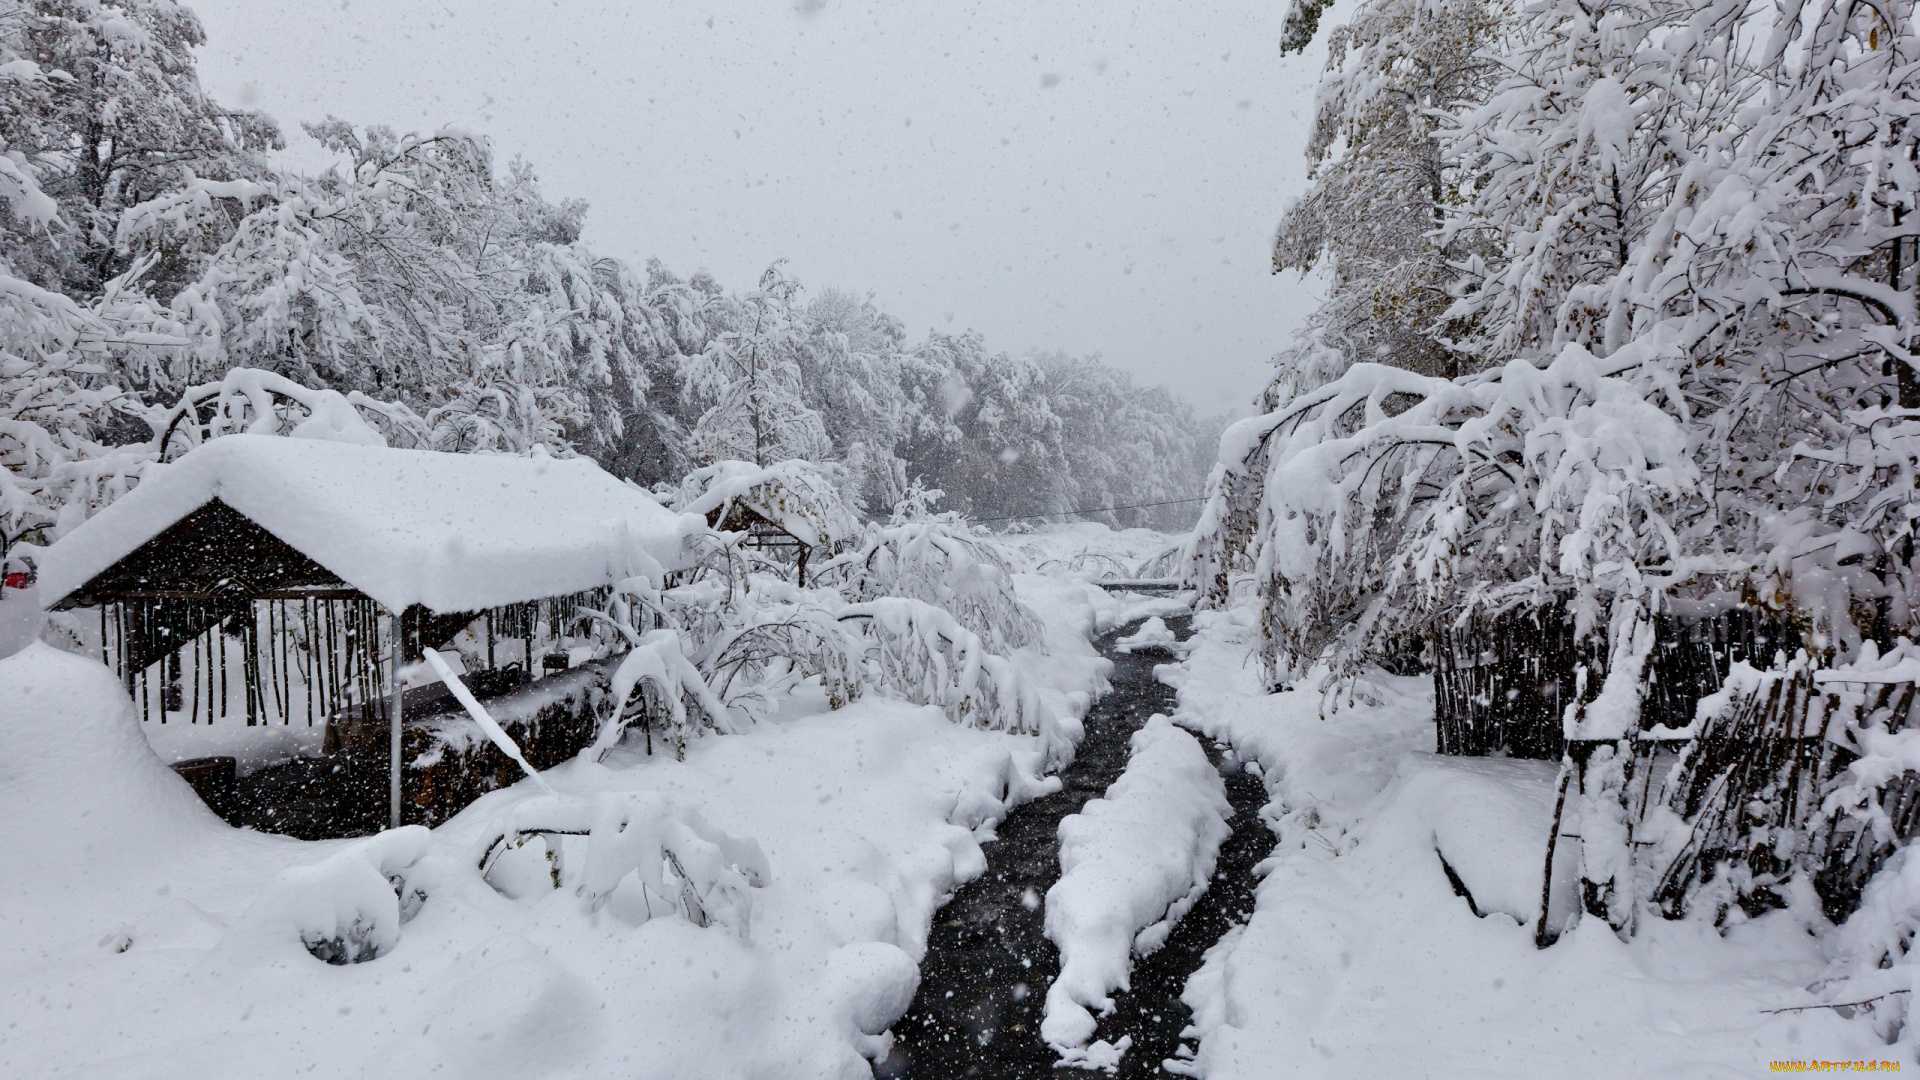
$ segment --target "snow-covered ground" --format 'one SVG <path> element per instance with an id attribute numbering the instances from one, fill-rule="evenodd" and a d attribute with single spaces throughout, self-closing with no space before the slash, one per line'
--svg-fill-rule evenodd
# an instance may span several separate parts
<path id="1" fill-rule="evenodd" d="M 938 709 L 869 696 L 836 711 L 808 687 L 740 734 L 693 739 L 683 761 L 623 744 L 599 764 L 578 760 L 544 774 L 557 795 L 524 784 L 488 795 L 441 828 L 314 844 L 228 828 L 204 808 L 143 737 L 120 685 L 100 662 L 38 646 L 0 661 L 0 820 L 7 822 L 0 914 L 0 1076 L 864 1077 L 913 994 L 932 916 L 951 890 L 982 872 L 994 827 L 1014 804 L 1054 788 L 1045 739 L 956 725 Z M 1179 690 L 1178 724 L 1226 742 L 1266 780 L 1279 844 L 1264 869 L 1253 919 L 1221 939 L 1186 988 L 1200 1050 L 1174 1067 L 1216 1080 L 1286 1076 L 1751 1076 L 1780 1059 L 1877 1060 L 1891 1056 L 1864 1024 L 1811 1005 L 1805 988 L 1826 971 L 1815 907 L 1806 904 L 1718 930 L 1707 922 L 1644 920 L 1630 943 L 1588 918 L 1545 951 L 1532 943 L 1555 775 L 1553 764 L 1434 756 L 1429 681 L 1379 676 L 1327 698 L 1311 685 L 1266 695 L 1247 652 L 1256 627 L 1245 611 L 1200 614 L 1186 661 L 1159 669 Z M 1071 1049 L 1165 920 L 1208 877 L 1224 828 L 1218 777 L 1192 737 L 1157 718 L 1137 735 L 1125 778 L 1061 829 L 1063 878 L 1044 900 L 1064 970 L 1047 997 L 1052 1041 Z M 1089 564 L 1150 558 L 1161 540 L 1071 527 L 1020 536 L 1019 596 L 1044 618 L 1046 647 L 1016 656 L 1049 713 L 1053 744 L 1071 743 L 1107 669 L 1088 644 L 1096 631 L 1181 610 L 1179 599 L 1106 593 Z M 329 966 L 308 951 L 327 937 L 380 955 L 369 962 Z M 586 833 L 497 848 L 493 838 L 537 823 Z M 1083 1066 L 1119 1058 L 1119 1046 L 1077 1050 Z M 682 864 L 681 878 L 647 872 L 665 850 Z"/>
<path id="2" fill-rule="evenodd" d="M 868 697 L 833 712 L 805 691 L 742 734 L 694 739 L 683 762 L 622 746 L 600 764 L 576 760 L 545 774 L 559 800 L 525 783 L 487 796 L 432 833 L 416 828 L 366 840 L 311 843 L 231 829 L 208 812 L 148 745 L 117 681 L 99 661 L 36 646 L 0 661 L 0 723 L 8 748 L 0 767 L 0 819 L 8 823 L 0 909 L 0 1076 L 418 1076 L 866 1077 L 888 1026 L 909 1004 L 932 913 L 954 887 L 984 870 L 983 842 L 1010 806 L 1058 785 L 1042 777 L 1042 740 L 951 723 L 938 708 Z M 1021 597 L 1045 617 L 1047 649 L 1015 656 L 1068 739 L 1105 673 L 1088 633 L 1127 613 L 1123 602 L 1066 575 L 1020 574 Z M 673 843 L 692 880 L 708 883 L 696 855 L 738 884 L 734 843 L 765 857 L 761 885 L 703 897 L 714 925 L 698 926 L 644 887 L 647 859 L 618 882 L 603 880 L 622 844 Z M 518 848 L 481 873 L 491 838 L 561 807 L 596 822 L 594 836 L 550 840 L 565 860 L 549 877 Z M 379 949 L 377 960 L 337 967 L 316 960 L 302 940 L 331 935 Z M 624 832 L 605 828 L 607 813 L 633 817 Z"/>
<path id="3" fill-rule="evenodd" d="M 1280 833 L 1250 922 L 1221 940 L 1186 990 L 1201 1043 L 1192 1072 L 1212 1080 L 1281 1076 L 1748 1077 L 1783 1059 L 1875 1060 L 1893 1057 L 1865 1025 L 1823 1010 L 1768 1012 L 1813 1003 L 1804 988 L 1821 975 L 1826 960 L 1808 925 L 1819 917 L 1809 904 L 1718 931 L 1709 922 L 1643 920 L 1633 941 L 1624 943 L 1601 920 L 1583 919 L 1551 949 L 1537 950 L 1532 939 L 1557 772 L 1553 764 L 1434 756 L 1429 680 L 1381 676 L 1331 701 L 1309 683 L 1277 696 L 1262 693 L 1247 647 L 1257 631 L 1246 611 L 1198 617 L 1197 646 L 1183 668 L 1163 676 L 1180 684 L 1179 722 L 1231 743 L 1243 758 L 1259 764 L 1274 800 L 1266 813 Z M 1443 858 L 1471 894 L 1473 907 L 1449 882 Z"/>
<path id="4" fill-rule="evenodd" d="M 1090 632 L 1102 633 L 1138 619 L 1185 614 L 1191 610 L 1190 596 L 1109 592 L 1094 583 L 1103 578 L 1133 579 L 1173 549 L 1179 538 L 1146 529 L 1114 530 L 1099 524 L 1085 522 L 1044 526 L 998 538 L 998 546 L 1015 561 L 1021 599 L 1038 610 L 1050 612 L 1049 620 L 1070 620 L 1084 609 L 1091 615 Z M 1141 642 L 1142 646 L 1172 643 L 1170 631 L 1165 642 Z"/>

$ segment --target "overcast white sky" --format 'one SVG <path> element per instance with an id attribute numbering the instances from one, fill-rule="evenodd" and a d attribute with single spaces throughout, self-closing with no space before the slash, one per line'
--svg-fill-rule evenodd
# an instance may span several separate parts
<path id="1" fill-rule="evenodd" d="M 853 0 L 648 0 L 626 4 L 597 0 L 189 0 L 209 31 L 201 77 L 218 100 L 265 109 L 299 141 L 298 123 L 331 115 L 418 131 L 456 122 L 489 134 L 501 161 L 518 153 L 533 162 L 549 195 L 590 201 L 586 239 L 596 250 L 638 262 L 656 255 L 682 275 L 704 265 L 729 288 L 747 287 L 779 256 L 803 283 L 869 292 L 919 339 L 929 328 L 981 330 L 995 349 L 1097 351 L 1144 382 L 1168 385 L 1206 411 L 1246 411 L 1273 353 L 1305 312 L 1313 287 L 1268 272 L 1270 234 L 1287 199 L 1305 183 L 1301 150 L 1319 58 L 1278 56 L 1282 0 L 1187 0 L 1150 5 L 1036 0 L 918 3 Z"/>

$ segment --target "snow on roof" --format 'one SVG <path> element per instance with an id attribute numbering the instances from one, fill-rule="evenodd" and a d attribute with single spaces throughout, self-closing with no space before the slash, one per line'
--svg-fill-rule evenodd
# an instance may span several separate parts
<path id="1" fill-rule="evenodd" d="M 635 575 L 654 576 L 683 565 L 682 539 L 707 527 L 699 518 L 666 510 L 646 494 L 614 478 L 588 459 L 458 454 L 238 433 L 211 441 L 168 465 L 153 467 L 138 486 L 54 543 L 39 560 L 40 593 L 48 607 L 68 596 L 170 526 L 217 498 L 392 611 L 418 603 L 437 613 L 470 611 L 606 586 Z"/>
<path id="2" fill-rule="evenodd" d="M 829 478 L 813 463 L 800 459 L 791 459 L 763 467 L 740 461 L 721 461 L 690 474 L 684 482 L 679 510 L 706 516 L 720 510 L 717 520 L 723 521 L 733 505 L 750 509 L 808 545 L 834 545 L 856 535 L 860 525 Z"/>

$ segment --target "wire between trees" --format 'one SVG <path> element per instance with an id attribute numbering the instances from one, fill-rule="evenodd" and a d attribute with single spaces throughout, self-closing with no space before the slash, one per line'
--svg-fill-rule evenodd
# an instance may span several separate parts
<path id="1" fill-rule="evenodd" d="M 1068 516 L 1133 509 L 1200 503 L 1206 501 L 1205 497 L 1092 508 L 1087 508 L 1065 511 L 1015 515 L 991 518 L 973 519 L 975 524 L 980 524 L 1054 516 Z"/>

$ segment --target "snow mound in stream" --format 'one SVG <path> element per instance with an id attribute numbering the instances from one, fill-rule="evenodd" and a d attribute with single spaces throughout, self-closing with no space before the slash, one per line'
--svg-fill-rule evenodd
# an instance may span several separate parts
<path id="1" fill-rule="evenodd" d="M 1128 767 L 1106 793 L 1060 823 L 1062 876 L 1046 895 L 1045 933 L 1061 948 L 1061 972 L 1048 991 L 1041 1035 L 1071 1061 L 1086 1057 L 1082 1047 L 1097 1029 L 1092 1009 L 1111 1010 L 1110 990 L 1129 988 L 1132 953 L 1148 954 L 1159 947 L 1211 878 L 1220 845 L 1229 832 L 1230 807 L 1221 777 L 1194 737 L 1157 713 L 1132 738 Z M 1100 1047 L 1109 1057 L 1114 1048 Z"/>
<path id="2" fill-rule="evenodd" d="M 1119 638 L 1113 645 L 1118 652 L 1129 653 L 1157 648 L 1173 650 L 1179 646 L 1179 640 L 1162 618 L 1156 615 L 1147 619 L 1134 634 Z"/>

